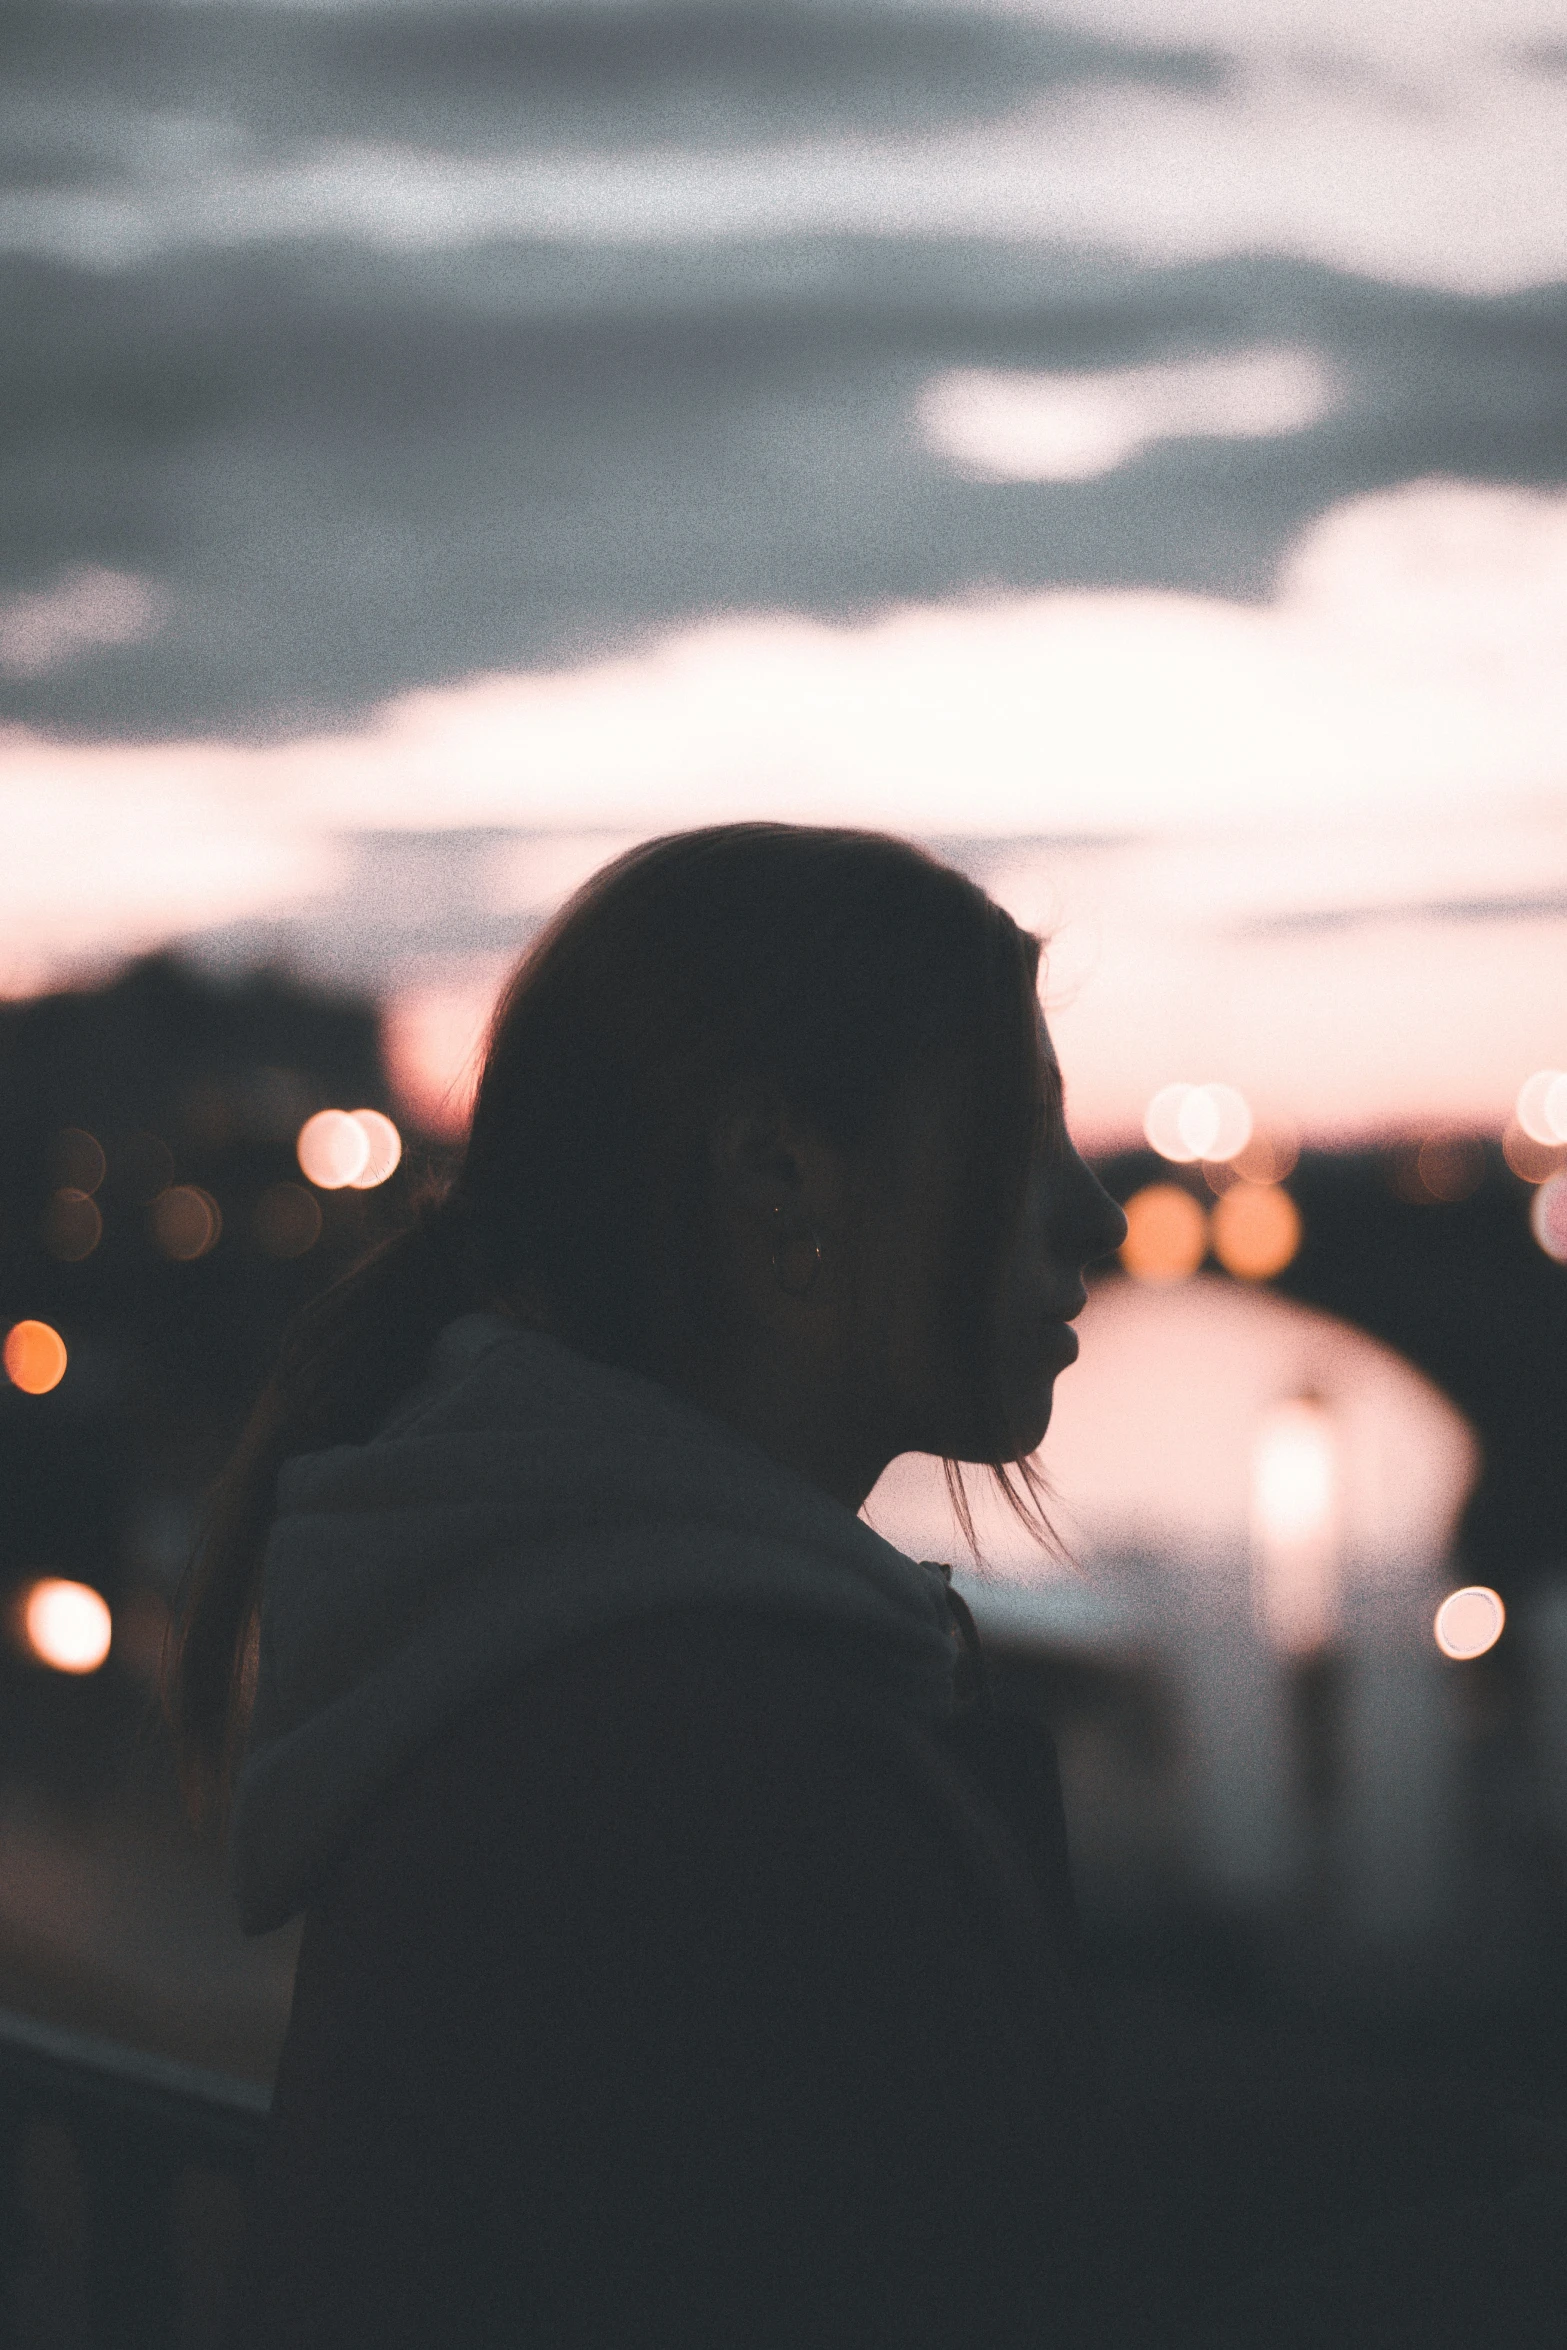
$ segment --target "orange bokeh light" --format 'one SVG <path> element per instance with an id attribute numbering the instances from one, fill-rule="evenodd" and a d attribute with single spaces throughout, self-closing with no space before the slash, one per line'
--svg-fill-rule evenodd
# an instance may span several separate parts
<path id="1" fill-rule="evenodd" d="M 113 1636 L 111 1612 L 100 1594 L 89 1586 L 50 1576 L 36 1581 L 24 1596 L 21 1618 L 26 1646 L 35 1659 L 57 1671 L 84 1675 L 98 1669 L 107 1657 Z"/>
<path id="2" fill-rule="evenodd" d="M 1198 1268 L 1207 1249 L 1208 1221 L 1202 1206 L 1189 1193 L 1175 1185 L 1151 1185 L 1136 1193 L 1125 1204 L 1128 1231 L 1120 1252 L 1122 1264 L 1136 1279 L 1157 1284 L 1182 1280 Z"/>
<path id="3" fill-rule="evenodd" d="M 1279 1186 L 1241 1183 L 1226 1191 L 1212 1213 L 1212 1233 L 1215 1252 L 1228 1272 L 1247 1280 L 1265 1280 L 1284 1268 L 1297 1253 L 1303 1233 L 1299 1212 L 1289 1194 Z"/>
<path id="4" fill-rule="evenodd" d="M 42 1321 L 24 1320 L 13 1326 L 6 1337 L 3 1350 L 4 1368 L 13 1385 L 26 1394 L 41 1395 L 55 1388 L 64 1377 L 68 1361 L 67 1349 L 58 1332 Z"/>

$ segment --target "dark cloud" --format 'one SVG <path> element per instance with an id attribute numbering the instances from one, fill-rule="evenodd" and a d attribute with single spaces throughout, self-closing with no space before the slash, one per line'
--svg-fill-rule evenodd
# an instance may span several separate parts
<path id="1" fill-rule="evenodd" d="M 1206 88 L 1223 78 L 1223 60 L 1201 47 L 1126 47 L 1061 26 L 954 9 L 822 4 L 822 0 L 715 0 L 541 9 L 501 5 L 301 10 L 240 5 L 154 5 L 145 0 L 10 0 L 0 15 L 0 71 L 19 165 L 31 172 L 91 164 L 95 129 L 104 154 L 116 160 L 127 108 L 220 122 L 274 149 L 299 140 L 363 139 L 452 148 L 691 138 L 749 141 L 821 130 L 891 131 L 1012 109 L 1049 91 L 1094 82 Z"/>
<path id="2" fill-rule="evenodd" d="M 1259 262 L 1162 271 L 1058 262 L 1022 248 L 803 242 L 652 258 L 510 249 L 408 259 L 322 245 L 180 256 L 108 275 L 13 260 L 0 271 L 8 333 L 0 358 L 0 588 L 30 590 L 68 564 L 101 564 L 151 578 L 172 598 L 173 619 L 152 643 L 86 653 L 47 676 L 8 682 L 0 709 L 31 724 L 91 734 L 275 731 L 340 720 L 395 690 L 488 669 L 566 661 L 726 607 L 842 615 L 974 589 L 1143 585 L 1259 596 L 1300 528 L 1333 501 L 1427 472 L 1520 482 L 1560 479 L 1567 447 L 1567 293 L 1477 301 L 1350 282 L 1314 266 Z M 1274 441 L 1173 443 L 1094 483 L 999 486 L 962 481 L 917 443 L 910 417 L 920 383 L 953 364 L 1098 367 L 1281 340 L 1317 346 L 1353 386 L 1347 410 L 1311 431 Z"/>
<path id="3" fill-rule="evenodd" d="M 177 216 L 170 249 L 96 269 L 15 253 L 0 263 L 0 593 L 34 594 L 85 566 L 149 581 L 172 616 L 147 644 L 81 648 L 46 674 L 0 681 L 0 716 L 83 735 L 264 734 L 347 720 L 390 693 L 483 670 L 568 661 L 728 607 L 842 616 L 979 589 L 1151 585 L 1260 596 L 1300 526 L 1337 499 L 1425 471 L 1520 481 L 1559 479 L 1567 462 L 1567 298 L 1469 301 L 1349 281 L 1324 268 L 1257 259 L 1162 271 L 1022 243 L 814 235 L 658 249 L 514 242 L 398 254 L 330 237 L 180 247 Z M 584 140 L 620 154 L 646 136 L 748 142 L 805 131 L 910 131 L 1011 109 L 1073 83 L 1211 85 L 1222 62 L 1198 49 L 1126 50 L 1062 28 L 959 9 L 728 0 L 681 6 L 297 8 L 120 0 L 14 0 L 0 15 L 0 132 L 14 189 L 70 194 L 197 184 L 203 154 L 279 166 L 314 142 L 371 141 L 436 160 L 498 143 L 517 157 Z M 952 365 L 1098 368 L 1261 343 L 1311 344 L 1352 386 L 1345 413 L 1292 439 L 1168 444 L 1095 483 L 993 486 L 964 481 L 918 444 L 911 419 L 919 386 Z"/>

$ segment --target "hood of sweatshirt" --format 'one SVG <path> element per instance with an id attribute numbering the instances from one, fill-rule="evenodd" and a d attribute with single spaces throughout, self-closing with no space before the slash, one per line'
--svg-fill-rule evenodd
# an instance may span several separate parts
<path id="1" fill-rule="evenodd" d="M 955 1636 L 942 1571 L 901 1554 L 853 1513 L 686 1399 L 646 1378 L 597 1364 L 497 1314 L 467 1314 L 437 1339 L 427 1379 L 368 1442 L 296 1457 L 284 1466 L 265 1560 L 255 1701 L 230 1829 L 230 1876 L 244 1929 L 267 1931 L 305 1908 L 374 1800 L 409 1757 L 467 1701 L 523 1666 L 613 1623 L 697 1604 L 736 1605 L 837 1626 L 852 1634 L 891 1694 L 912 1711 L 936 1717 L 951 1710 Z"/>

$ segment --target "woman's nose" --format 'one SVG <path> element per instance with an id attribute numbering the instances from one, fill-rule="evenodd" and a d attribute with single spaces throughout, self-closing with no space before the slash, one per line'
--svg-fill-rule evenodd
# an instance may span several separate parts
<path id="1" fill-rule="evenodd" d="M 1127 1235 L 1127 1219 L 1122 1209 L 1105 1188 L 1091 1168 L 1074 1151 L 1079 1177 L 1079 1212 L 1077 1256 L 1080 1263 L 1087 1265 L 1113 1254 L 1120 1249 Z"/>

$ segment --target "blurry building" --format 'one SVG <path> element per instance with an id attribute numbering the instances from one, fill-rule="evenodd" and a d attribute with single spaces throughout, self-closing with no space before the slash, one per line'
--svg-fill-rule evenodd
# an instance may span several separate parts
<path id="1" fill-rule="evenodd" d="M 1043 1460 L 1055 1498 L 1052 1514 L 1072 1564 L 1050 1560 L 978 1477 L 971 1475 L 984 1572 L 959 1574 L 981 1624 L 1004 1654 L 1032 1650 L 1144 1688 L 1142 1712 L 1153 1719 L 1139 1770 L 1095 1740 L 1085 1761 L 1068 1706 L 1061 1737 L 1073 1826 L 1087 1880 L 1163 1870 L 1166 1879 L 1222 1911 L 1261 1923 L 1301 1920 L 1337 1956 L 1393 1958 L 1429 1948 L 1457 1920 L 1465 1856 L 1455 1669 L 1433 1639 L 1434 1611 L 1453 1582 L 1455 1530 L 1479 1465 L 1476 1441 L 1457 1408 L 1396 1353 L 1347 1324 L 1263 1290 L 1204 1275 L 1168 1286 L 1106 1282 L 1082 1316 L 1083 1358 L 1060 1382 Z M 901 1547 L 962 1565 L 965 1554 L 936 1465 L 911 1457 L 893 1465 L 867 1506 L 873 1522 Z M 1096 1845 L 1138 1801 L 1147 1817 L 1142 1840 L 1101 1855 Z"/>

